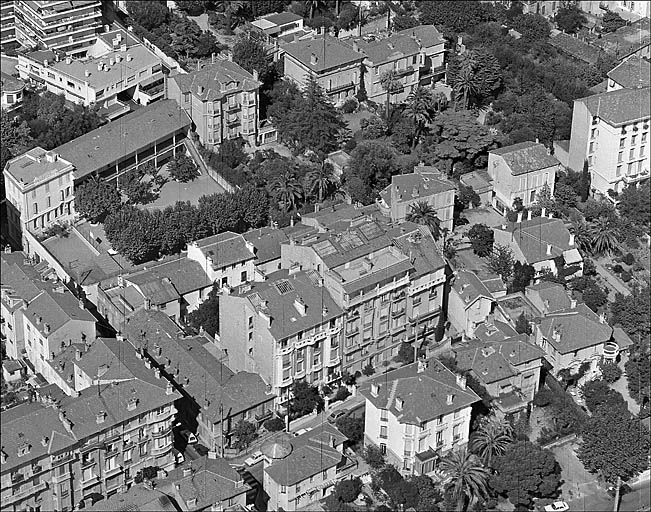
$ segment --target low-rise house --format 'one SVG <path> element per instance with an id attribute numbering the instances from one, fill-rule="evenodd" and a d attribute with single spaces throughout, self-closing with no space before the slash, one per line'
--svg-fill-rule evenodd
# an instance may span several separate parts
<path id="1" fill-rule="evenodd" d="M 176 101 L 192 120 L 200 142 L 211 150 L 216 150 L 223 140 L 240 136 L 252 145 L 256 142 L 259 126 L 259 89 L 262 84 L 258 78 L 258 71 L 250 73 L 234 62 L 228 60 L 214 59 L 212 63 L 190 73 L 180 73 L 167 78 L 167 97 Z"/>
<path id="2" fill-rule="evenodd" d="M 468 441 L 472 404 L 479 401 L 479 397 L 467 387 L 465 378 L 452 372 L 435 358 L 414 363 L 373 378 L 363 384 L 358 390 L 366 398 L 365 421 L 365 444 L 379 447 L 389 461 L 408 473 L 421 474 L 431 473 L 436 468 L 439 458 L 451 450 L 461 449 Z"/>
<path id="3" fill-rule="evenodd" d="M 539 273 L 544 269 L 548 269 L 555 274 L 564 266 L 575 269 L 574 276 L 582 276 L 583 259 L 576 245 L 574 234 L 570 232 L 562 220 L 553 218 L 552 214 L 546 217 L 544 207 L 541 217 L 522 219 L 522 214 L 518 214 L 518 222 L 509 222 L 493 229 L 494 235 L 494 243 L 504 245 L 510 248 L 516 260 L 523 264 L 530 264 Z"/>
<path id="4" fill-rule="evenodd" d="M 342 150 L 339 150 L 329 153 L 325 161 L 329 163 L 333 166 L 334 173 L 336 177 L 340 180 L 343 173 L 348 167 L 350 159 L 350 155 L 346 151 Z"/>
<path id="5" fill-rule="evenodd" d="M 607 73 L 608 79 L 607 92 L 622 89 L 633 89 L 646 88 L 651 86 L 651 65 L 647 60 L 634 56 L 625 59 L 613 69 Z"/>
<path id="6" fill-rule="evenodd" d="M 459 270 L 452 278 L 448 300 L 448 318 L 456 332 L 468 338 L 475 338 L 475 331 L 478 325 L 482 324 L 494 310 L 495 302 L 493 295 L 475 273 L 471 271 Z"/>
<path id="7" fill-rule="evenodd" d="M 565 289 L 561 284 L 547 281 L 542 281 L 539 283 L 530 285 L 525 288 L 525 296 L 538 310 L 543 315 L 572 307 L 572 302 Z"/>
<path id="8" fill-rule="evenodd" d="M 125 336 L 143 357 L 146 363 L 153 366 L 180 391 L 183 397 L 176 405 L 184 424 L 196 431 L 199 441 L 220 456 L 233 453 L 232 438 L 235 425 L 242 419 L 258 425 L 271 416 L 275 397 L 259 375 L 248 372 L 234 373 L 225 363 L 228 354 L 222 352 L 209 340 L 203 336 L 193 338 L 184 336 L 183 332 L 164 312 L 149 310 L 139 310 L 129 320 L 125 329 Z"/>
<path id="9" fill-rule="evenodd" d="M 493 188 L 493 182 L 487 171 L 472 171 L 472 172 L 464 174 L 460 177 L 460 183 L 468 187 L 471 187 L 478 195 L 480 199 L 480 206 L 489 206 L 492 204 Z M 468 208 L 473 208 L 472 204 Z"/>
<path id="10" fill-rule="evenodd" d="M 359 89 L 362 75 L 361 64 L 365 57 L 362 53 L 356 51 L 347 44 L 334 37 L 326 36 L 292 42 L 281 46 L 281 52 L 284 68 L 284 76 L 303 88 L 307 84 L 307 77 L 313 77 L 323 89 L 328 97 L 335 103 L 344 101 L 348 98 L 356 95 Z"/>
<path id="11" fill-rule="evenodd" d="M 493 399 L 498 411 L 503 415 L 518 413 L 528 407 L 539 387 L 540 375 L 544 353 L 538 346 L 529 343 L 527 335 L 517 335 L 500 341 L 470 341 L 468 345 L 454 349 L 457 365 L 460 370 L 469 371 L 484 387 Z"/>
<path id="12" fill-rule="evenodd" d="M 284 433 L 276 435 L 262 449 L 264 457 L 263 489 L 270 499 L 267 504 L 268 510 L 281 510 L 292 511 L 304 509 L 329 495 L 337 482 L 353 476 L 358 464 L 357 458 L 351 450 L 345 448 L 347 437 L 336 428 L 328 423 L 323 423 L 311 430 L 291 439 Z"/>
<path id="13" fill-rule="evenodd" d="M 408 216 L 413 206 L 419 203 L 425 202 L 435 210 L 440 222 L 440 228 L 452 231 L 454 208 L 455 186 L 436 169 L 428 166 L 416 166 L 413 173 L 392 176 L 391 184 L 381 191 L 378 204 L 382 213 L 390 217 L 393 222 L 403 222 Z"/>
<path id="14" fill-rule="evenodd" d="M 261 281 L 265 280 L 267 275 L 281 269 L 281 245 L 289 240 L 303 235 L 309 232 L 316 232 L 315 229 L 303 224 L 298 224 L 283 228 L 264 227 L 248 231 L 241 236 L 254 247 L 255 258 L 254 262 L 255 266 L 255 277 L 254 281 Z"/>
<path id="15" fill-rule="evenodd" d="M 569 369 L 572 374 L 577 373 L 582 364 L 589 363 L 590 367 L 589 374 L 593 374 L 597 371 L 597 367 L 607 349 L 616 349 L 612 344 L 613 328 L 606 323 L 605 312 L 598 315 L 585 305 L 581 303 L 577 304 L 572 303 L 572 307 L 550 313 L 546 315 L 538 321 L 535 330 L 536 343 L 545 351 L 547 360 L 551 367 L 552 374 L 557 375 L 561 370 Z"/>
<path id="16" fill-rule="evenodd" d="M 3 378 L 6 383 L 15 383 L 21 381 L 26 375 L 26 368 L 24 364 L 19 361 L 15 360 L 9 359 L 2 361 L 2 370 Z"/>
<path id="17" fill-rule="evenodd" d="M 310 33 L 304 29 L 304 21 L 302 16 L 289 12 L 284 12 L 278 13 L 274 12 L 258 18 L 250 23 L 252 30 L 262 35 L 267 47 L 267 51 L 273 54 L 275 61 L 280 50 L 279 45 L 285 43 L 291 42 L 307 36 Z"/>
<path id="18" fill-rule="evenodd" d="M 554 191 L 556 173 L 560 170 L 560 164 L 554 156 L 550 155 L 545 146 L 539 143 L 527 141 L 489 151 L 488 172 L 493 184 L 493 194 L 492 203 L 494 208 L 503 213 L 512 208 L 515 200 L 519 198 L 525 207 L 536 202 L 537 195 L 545 183 L 549 187 L 552 195 Z"/>

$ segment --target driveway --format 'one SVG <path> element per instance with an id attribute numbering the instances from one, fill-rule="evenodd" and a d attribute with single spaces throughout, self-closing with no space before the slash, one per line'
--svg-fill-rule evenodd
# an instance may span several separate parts
<path id="1" fill-rule="evenodd" d="M 551 450 L 554 454 L 562 470 L 561 476 L 563 481 L 561 488 L 563 499 L 569 502 L 573 501 L 584 502 L 591 497 L 598 497 L 602 499 L 608 496 L 606 492 L 599 487 L 596 476 L 586 470 L 574 451 L 576 446 L 575 442 L 563 445 L 554 447 Z M 591 510 L 600 510 L 598 509 L 588 509 Z"/>
<path id="2" fill-rule="evenodd" d="M 621 360 L 618 365 L 622 370 L 622 376 L 615 383 L 611 384 L 611 388 L 621 393 L 627 403 L 630 412 L 635 415 L 639 414 L 640 407 L 636 401 L 631 397 L 629 393 L 627 380 L 627 376 L 625 372 L 625 365 L 628 360 L 628 356 L 622 353 Z"/>
<path id="3" fill-rule="evenodd" d="M 630 295 L 631 293 L 627 286 L 623 283 L 606 269 L 600 261 L 593 260 L 600 276 L 608 283 L 609 287 L 615 291 L 620 293 L 626 296 Z"/>

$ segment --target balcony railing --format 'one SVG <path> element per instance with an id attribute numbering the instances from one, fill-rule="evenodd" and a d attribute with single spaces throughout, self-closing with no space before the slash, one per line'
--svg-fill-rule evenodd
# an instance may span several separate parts
<path id="1" fill-rule="evenodd" d="M 2 510 L 6 510 L 13 504 L 20 501 L 33 494 L 47 489 L 49 483 L 45 482 L 42 482 L 38 484 L 13 494 L 9 496 L 3 497 L 1 501 L 1 506 Z"/>

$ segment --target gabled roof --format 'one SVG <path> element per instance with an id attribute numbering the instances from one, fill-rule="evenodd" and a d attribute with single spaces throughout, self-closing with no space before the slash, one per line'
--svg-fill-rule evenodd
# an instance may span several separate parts
<path id="1" fill-rule="evenodd" d="M 287 241 L 288 237 L 283 230 L 269 227 L 264 227 L 248 231 L 243 234 L 244 238 L 254 246 L 255 250 L 256 264 L 261 264 L 281 258 L 281 243 Z"/>
<path id="2" fill-rule="evenodd" d="M 511 235 L 510 240 L 518 245 L 527 263 L 531 264 L 549 260 L 562 255 L 567 251 L 576 250 L 576 245 L 569 245 L 570 233 L 563 221 L 559 219 L 546 217 L 535 217 L 530 220 L 523 220 L 519 223 L 508 223 L 506 229 L 494 228 L 495 232 L 501 231 Z M 551 245 L 551 254 L 547 254 L 547 245 Z"/>
<path id="3" fill-rule="evenodd" d="M 645 88 L 631 89 L 621 89 L 594 95 L 575 100 L 575 101 L 584 103 L 592 116 L 598 117 L 609 124 L 616 127 L 649 118 L 651 114 L 651 89 L 647 87 Z"/>
<path id="4" fill-rule="evenodd" d="M 604 321 L 602 324 L 600 317 L 584 304 L 580 303 L 574 308 L 569 308 L 547 315 L 541 319 L 539 327 L 543 337 L 560 353 L 565 354 L 589 347 L 601 344 L 611 339 L 614 330 Z M 557 333 L 558 340 L 553 336 Z"/>
<path id="5" fill-rule="evenodd" d="M 484 342 L 501 341 L 518 335 L 517 331 L 511 327 L 508 323 L 497 320 L 491 320 L 493 321 L 481 323 L 481 324 L 477 326 L 474 333 L 475 337 Z"/>
<path id="6" fill-rule="evenodd" d="M 525 290 L 525 295 L 527 296 L 531 295 L 536 296 L 546 309 L 545 313 L 550 313 L 571 307 L 571 300 L 562 284 L 545 281 L 541 281 L 540 283 L 527 286 Z"/>
<path id="7" fill-rule="evenodd" d="M 266 15 L 260 18 L 268 21 L 277 25 L 282 25 L 298 21 L 302 19 L 302 17 L 293 13 L 289 12 L 285 12 L 277 13 L 274 12 Z"/>
<path id="8" fill-rule="evenodd" d="M 394 192 L 399 200 L 408 201 L 422 199 L 438 194 L 456 190 L 454 184 L 437 173 L 419 172 L 392 176 L 391 184 L 381 192 L 382 197 L 390 207 L 393 194 L 390 192 Z"/>
<path id="9" fill-rule="evenodd" d="M 434 25 L 420 25 L 412 28 L 399 31 L 398 34 L 408 36 L 416 39 L 424 49 L 439 44 L 445 44 L 445 39 L 436 28 Z"/>
<path id="10" fill-rule="evenodd" d="M 229 266 L 233 264 L 254 259 L 255 255 L 251 246 L 242 235 L 228 231 L 193 242 L 192 245 L 198 248 L 204 256 L 212 259 L 212 266 L 215 270 Z"/>
<path id="11" fill-rule="evenodd" d="M 377 408 L 389 410 L 397 419 L 401 423 L 418 425 L 423 422 L 431 420 L 445 414 L 468 407 L 480 400 L 475 392 L 468 388 L 462 388 L 457 382 L 456 376 L 439 361 L 434 358 L 427 361 L 427 368 L 421 372 L 417 372 L 421 361 L 411 364 L 375 377 L 361 385 L 359 392 Z M 396 399 L 402 399 L 402 410 L 398 410 L 396 406 Z M 380 387 L 376 396 L 372 391 L 374 384 Z M 448 405 L 447 396 L 452 394 L 452 403 Z"/>
<path id="12" fill-rule="evenodd" d="M 486 383 L 496 382 L 519 374 L 517 366 L 544 357 L 544 352 L 538 346 L 528 343 L 526 335 L 519 335 L 501 341 L 493 342 L 470 341 L 468 346 L 455 348 L 457 366 L 462 370 L 471 370 L 481 380 Z"/>
<path id="13" fill-rule="evenodd" d="M 182 93 L 189 92 L 194 96 L 202 100 L 212 101 L 221 99 L 237 91 L 254 91 L 262 84 L 250 73 L 234 62 L 220 59 L 211 64 L 206 65 L 202 69 L 185 74 L 179 74 L 169 77 L 177 83 Z M 234 86 L 229 89 L 229 85 Z"/>
<path id="14" fill-rule="evenodd" d="M 483 283 L 474 272 L 467 270 L 458 270 L 452 281 L 452 288 L 459 296 L 464 303 L 466 308 L 470 307 L 475 301 L 481 297 L 485 298 L 489 300 L 493 300 L 493 296 Z"/>
<path id="15" fill-rule="evenodd" d="M 304 66 L 317 73 L 339 67 L 362 62 L 365 57 L 362 53 L 355 51 L 349 46 L 338 39 L 330 36 L 312 38 L 311 39 L 296 41 L 282 46 L 283 51 L 294 58 Z M 316 57 L 316 63 L 312 64 L 312 57 L 313 53 Z"/>
<path id="16" fill-rule="evenodd" d="M 409 31 L 404 31 L 393 34 L 386 38 L 373 41 L 366 41 L 362 38 L 356 38 L 355 41 L 360 52 L 366 55 L 369 61 L 375 66 L 387 62 L 415 55 L 420 52 L 420 47 L 415 37 L 413 37 Z"/>
<path id="17" fill-rule="evenodd" d="M 91 323 L 94 328 L 96 319 L 87 310 L 79 308 L 79 301 L 66 287 L 61 287 L 56 291 L 46 290 L 33 299 L 25 309 L 24 315 L 37 330 L 46 337 L 54 333 L 71 321 L 85 321 Z M 49 334 L 44 333 L 49 327 Z"/>
<path id="18" fill-rule="evenodd" d="M 509 167 L 513 176 L 524 174 L 559 165 L 559 161 L 552 155 L 550 155 L 544 145 L 536 142 L 527 141 L 496 149 L 490 150 L 490 153 L 501 156 Z"/>
<path id="19" fill-rule="evenodd" d="M 617 66 L 608 72 L 607 76 L 626 89 L 634 89 L 643 88 L 651 86 L 651 64 L 645 59 L 636 56 L 632 56 L 622 62 Z"/>

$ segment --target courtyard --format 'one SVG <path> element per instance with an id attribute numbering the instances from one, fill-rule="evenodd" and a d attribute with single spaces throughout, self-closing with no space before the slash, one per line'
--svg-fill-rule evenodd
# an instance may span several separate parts
<path id="1" fill-rule="evenodd" d="M 206 173 L 202 173 L 195 180 L 185 183 L 178 182 L 172 180 L 168 181 L 162 186 L 156 199 L 145 206 L 148 209 L 162 209 L 168 206 L 172 206 L 179 201 L 188 201 L 194 206 L 198 205 L 198 201 L 201 196 L 219 193 L 224 193 L 224 189 Z M 167 176 L 166 166 L 163 166 L 159 172 Z"/>

